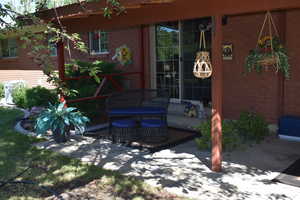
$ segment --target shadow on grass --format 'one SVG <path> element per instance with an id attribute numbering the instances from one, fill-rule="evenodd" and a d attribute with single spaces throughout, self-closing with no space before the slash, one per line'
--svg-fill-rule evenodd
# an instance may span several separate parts
<path id="1" fill-rule="evenodd" d="M 132 199 L 140 195 L 144 199 L 168 199 L 168 195 L 157 190 L 145 186 L 143 182 L 135 178 L 123 176 L 115 172 L 105 170 L 95 166 L 82 163 L 78 160 L 67 157 L 45 150 L 39 150 L 31 145 L 41 140 L 19 134 L 14 132 L 13 128 L 16 118 L 22 116 L 21 112 L 11 109 L 0 108 L 0 181 L 5 181 L 17 175 L 25 169 L 29 167 L 30 169 L 16 179 L 18 180 L 33 181 L 37 183 L 41 186 L 45 186 L 59 194 L 74 190 L 75 189 L 87 186 L 93 182 L 97 182 L 97 188 L 103 189 L 102 193 L 113 197 L 118 196 L 124 199 Z M 52 198 L 52 194 L 42 189 L 36 185 L 26 185 L 20 184 L 16 185 L 8 184 L 0 189 L 0 199 L 20 199 L 24 198 L 29 199 L 31 198 L 38 199 Z M 83 199 L 83 197 L 79 195 L 78 199 Z M 171 194 L 170 198 L 174 199 Z M 90 191 L 92 194 L 94 191 Z"/>

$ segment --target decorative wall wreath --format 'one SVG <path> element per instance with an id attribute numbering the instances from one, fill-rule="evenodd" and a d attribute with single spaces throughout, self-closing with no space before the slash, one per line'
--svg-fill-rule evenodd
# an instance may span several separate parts
<path id="1" fill-rule="evenodd" d="M 120 46 L 120 47 L 116 49 L 116 52 L 112 59 L 114 60 L 117 59 L 117 60 L 121 65 L 126 66 L 130 64 L 132 64 L 132 53 L 131 51 L 127 45 L 124 45 Z"/>

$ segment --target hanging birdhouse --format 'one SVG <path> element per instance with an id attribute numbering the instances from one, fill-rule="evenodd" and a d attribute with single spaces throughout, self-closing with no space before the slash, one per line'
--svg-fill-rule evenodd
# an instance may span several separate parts
<path id="1" fill-rule="evenodd" d="M 205 32 L 203 31 L 201 31 L 200 38 L 200 50 L 201 51 L 197 52 L 196 59 L 194 64 L 193 73 L 195 77 L 203 79 L 208 78 L 212 75 L 212 65 L 210 59 L 210 54 L 207 50 L 206 52 L 205 36 Z M 203 49 L 201 52 L 202 47 L 203 44 L 204 51 Z"/>

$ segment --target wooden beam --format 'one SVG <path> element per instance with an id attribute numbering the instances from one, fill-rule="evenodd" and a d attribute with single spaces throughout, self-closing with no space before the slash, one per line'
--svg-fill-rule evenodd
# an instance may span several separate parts
<path id="1" fill-rule="evenodd" d="M 101 77 L 107 77 L 122 76 L 137 75 L 141 75 L 141 72 L 126 72 L 124 73 L 119 73 L 103 74 L 99 74 L 96 76 Z M 94 77 L 89 76 L 78 76 L 76 77 L 65 77 L 64 80 L 75 80 L 90 79 Z"/>
<path id="2" fill-rule="evenodd" d="M 102 95 L 104 96 L 99 96 L 93 97 L 95 96 L 89 97 L 85 97 L 76 99 L 68 100 L 67 101 L 68 104 L 73 103 L 81 102 L 85 101 L 92 100 L 104 99 L 108 97 L 108 95 Z"/>
<path id="3" fill-rule="evenodd" d="M 64 50 L 64 44 L 62 40 L 58 41 L 56 48 L 57 46 L 57 59 L 58 67 L 59 77 L 61 81 L 64 81 L 65 79 L 65 67 Z M 61 102 L 65 102 L 65 97 L 61 94 L 60 93 L 60 97 L 59 101 Z M 65 103 L 65 107 L 67 106 Z"/>
<path id="4" fill-rule="evenodd" d="M 250 1 L 232 0 L 212 0 L 208 1 L 192 0 L 186 1 L 188 0 L 177 0 L 172 3 L 163 3 L 147 5 L 142 5 L 141 8 L 128 10 L 126 13 L 119 16 L 114 16 L 109 20 L 103 17 L 103 14 L 95 15 L 91 15 L 87 18 L 69 19 L 62 20 L 69 31 L 82 31 L 83 29 L 87 31 L 98 29 L 109 29 L 107 30 L 117 29 L 149 24 L 153 24 L 161 22 L 183 20 L 219 15 L 239 15 L 253 13 L 264 12 L 267 10 L 273 11 L 291 9 L 300 9 L 300 0 L 254 0 Z M 58 9 L 61 16 L 67 16 L 79 12 L 78 9 L 71 9 L 71 5 L 70 8 Z M 88 4 L 90 9 L 94 12 L 99 12 L 101 9 L 100 4 Z M 138 1 L 136 0 L 133 2 L 138 6 Z M 127 1 L 124 0 L 124 7 Z M 45 15 L 50 11 L 45 11 Z M 51 16 L 50 12 L 47 16 Z"/>
<path id="5" fill-rule="evenodd" d="M 211 128 L 212 150 L 211 165 L 212 163 L 212 170 L 219 173 L 222 169 L 222 92 L 223 94 L 222 87 L 223 78 L 222 57 L 222 16 L 218 15 L 213 18 L 214 22 L 214 27 L 212 41 L 212 62 L 213 66 L 212 85 L 212 109 Z"/>
<path id="6" fill-rule="evenodd" d="M 98 11 L 90 11 L 80 12 L 64 16 L 60 16 L 57 18 L 61 19 L 73 19 L 88 18 L 89 16 L 93 16 L 98 15 L 103 16 L 104 12 L 102 9 Z M 125 6 L 123 7 L 127 10 L 132 9 L 137 9 L 141 8 L 141 5 L 127 5 L 129 6 Z M 56 20 L 58 19 L 55 17 L 50 21 Z"/>
<path id="7" fill-rule="evenodd" d="M 62 40 L 60 40 L 57 44 L 57 61 L 58 65 L 59 77 L 63 82 L 65 78 L 65 67 L 64 50 L 64 44 Z"/>
<path id="8" fill-rule="evenodd" d="M 141 89 L 144 89 L 145 87 L 145 56 L 144 39 L 144 26 L 141 26 L 140 29 L 140 40 L 141 56 L 141 61 L 140 65 L 141 69 L 140 68 L 141 73 L 140 82 L 141 80 L 140 85 Z"/>
<path id="9" fill-rule="evenodd" d="M 140 4 L 144 5 L 148 5 L 161 4 L 169 4 L 174 2 L 176 0 L 147 0 L 149 1 L 145 1 Z"/>

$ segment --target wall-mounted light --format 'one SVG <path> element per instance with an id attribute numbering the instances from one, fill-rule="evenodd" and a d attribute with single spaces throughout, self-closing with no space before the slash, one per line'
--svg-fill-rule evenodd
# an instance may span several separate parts
<path id="1" fill-rule="evenodd" d="M 227 25 L 228 21 L 228 16 L 226 15 L 225 14 L 222 18 L 222 25 Z"/>

